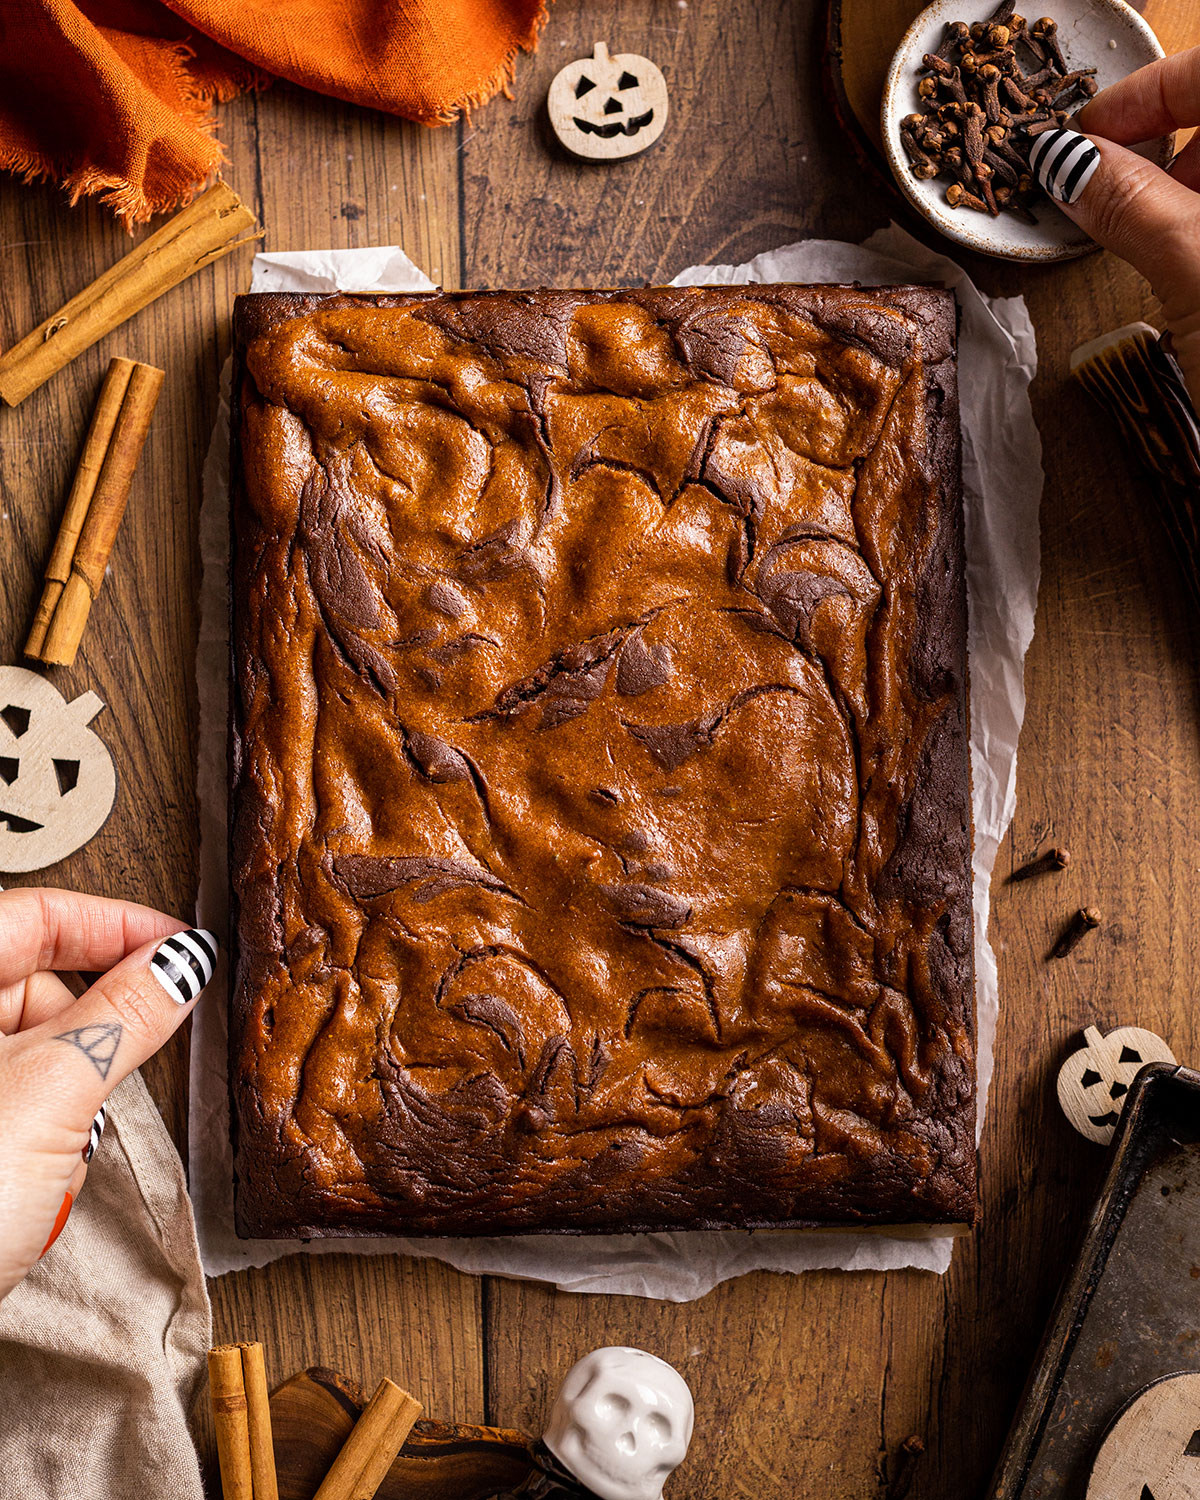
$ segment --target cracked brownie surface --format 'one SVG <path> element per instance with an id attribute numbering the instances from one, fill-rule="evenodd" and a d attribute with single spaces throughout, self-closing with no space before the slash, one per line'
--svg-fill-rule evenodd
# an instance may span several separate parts
<path id="1" fill-rule="evenodd" d="M 261 295 L 238 299 L 234 382 L 232 840 L 236 957 L 231 1039 L 240 1232 L 284 1236 L 974 1221 L 975 1075 L 964 566 L 952 295 L 936 289 L 751 286 L 413 296 Z"/>

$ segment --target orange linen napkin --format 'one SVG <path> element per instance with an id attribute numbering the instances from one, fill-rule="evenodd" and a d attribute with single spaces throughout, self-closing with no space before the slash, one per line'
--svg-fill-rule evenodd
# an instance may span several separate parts
<path id="1" fill-rule="evenodd" d="M 518 50 L 532 51 L 546 16 L 546 0 L 166 0 L 0 0 L 0 167 L 33 179 L 47 176 L 62 183 L 74 201 L 93 193 L 129 224 L 185 201 L 225 155 L 215 138 L 212 105 L 279 76 L 317 91 L 431 125 L 487 100 L 511 79 Z"/>

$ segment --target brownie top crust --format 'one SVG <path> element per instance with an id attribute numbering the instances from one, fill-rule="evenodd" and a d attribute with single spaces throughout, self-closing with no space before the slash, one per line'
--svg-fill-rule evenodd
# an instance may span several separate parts
<path id="1" fill-rule="evenodd" d="M 234 326 L 232 850 L 237 963 L 231 1034 L 240 1231 L 258 1235 L 435 1234 L 974 1220 L 975 1072 L 964 562 L 952 295 L 940 289 L 760 286 L 622 291 L 240 297 Z"/>

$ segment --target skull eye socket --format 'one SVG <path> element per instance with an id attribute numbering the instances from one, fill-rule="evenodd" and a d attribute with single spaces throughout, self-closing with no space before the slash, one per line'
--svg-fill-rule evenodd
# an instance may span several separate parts
<path id="1" fill-rule="evenodd" d="M 65 795 L 76 788 L 78 783 L 80 770 L 80 763 L 76 760 L 54 759 L 53 763 L 59 785 L 60 795 Z"/>
<path id="2" fill-rule="evenodd" d="M 19 738 L 27 732 L 31 716 L 30 710 L 14 705 L 9 705 L 0 711 L 0 717 L 15 737 Z"/>
<path id="3" fill-rule="evenodd" d="M 617 1392 L 610 1392 L 601 1398 L 597 1405 L 598 1415 L 607 1420 L 616 1421 L 626 1416 L 630 1409 L 630 1402 Z"/>
<path id="4" fill-rule="evenodd" d="M 16 780 L 19 773 L 19 761 L 12 757 L 0 757 L 0 778 L 6 785 L 10 785 Z"/>
<path id="5" fill-rule="evenodd" d="M 638 79 L 628 71 L 623 71 L 618 81 L 617 89 L 620 91 L 638 87 Z"/>
<path id="6" fill-rule="evenodd" d="M 575 87 L 575 97 L 579 98 L 595 88 L 596 84 L 585 76 L 581 75 Z"/>
<path id="7" fill-rule="evenodd" d="M 1087 1068 L 1081 1076 L 1080 1081 L 1082 1087 L 1089 1088 L 1102 1081 L 1100 1074 L 1091 1068 Z"/>
<path id="8" fill-rule="evenodd" d="M 669 1439 L 671 1431 L 669 1423 L 660 1412 L 651 1412 L 647 1418 L 647 1426 L 655 1439 L 661 1443 Z"/>
<path id="9" fill-rule="evenodd" d="M 1127 1046 L 1123 1046 L 1119 1059 L 1119 1064 L 1136 1063 L 1140 1064 L 1143 1060 L 1140 1054 L 1135 1050 Z"/>

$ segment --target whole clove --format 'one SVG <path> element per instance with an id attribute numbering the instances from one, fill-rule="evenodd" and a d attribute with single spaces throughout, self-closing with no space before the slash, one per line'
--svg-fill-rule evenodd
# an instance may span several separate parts
<path id="1" fill-rule="evenodd" d="M 1061 871 L 1069 865 L 1071 857 L 1067 848 L 1053 847 L 1015 870 L 1009 878 L 1009 883 L 1017 883 L 1034 877 L 1041 874 Z"/>
<path id="2" fill-rule="evenodd" d="M 1093 930 L 1101 924 L 1102 918 L 1101 913 L 1095 908 L 1080 908 L 1073 916 L 1056 941 L 1050 953 L 1050 958 L 1059 959 L 1068 956 L 1088 932 Z"/>
<path id="3" fill-rule="evenodd" d="M 1033 38 L 1040 43 L 1053 62 L 1059 73 L 1065 75 L 1068 69 L 1057 38 L 1057 23 L 1051 18 L 1045 17 L 1035 22 L 1032 31 Z"/>
<path id="4" fill-rule="evenodd" d="M 1005 0 L 988 20 L 969 24 L 959 21 L 948 24 L 940 46 L 922 57 L 922 76 L 917 87 L 920 108 L 901 122 L 901 142 L 917 179 L 947 181 L 946 200 L 952 208 L 965 208 L 995 216 L 1007 212 L 1034 223 L 1030 208 L 1040 192 L 1028 167 L 1029 148 L 1037 134 L 1068 122 L 1071 110 L 1096 94 L 1095 68 L 1069 68 L 1058 40 L 1057 22 L 1046 16 L 1030 24 L 1012 9 L 1011 0 Z"/>
<path id="5" fill-rule="evenodd" d="M 979 212 L 988 213 L 989 209 L 987 202 L 971 193 L 958 182 L 954 182 L 947 189 L 946 198 L 951 207 L 965 207 Z"/>

